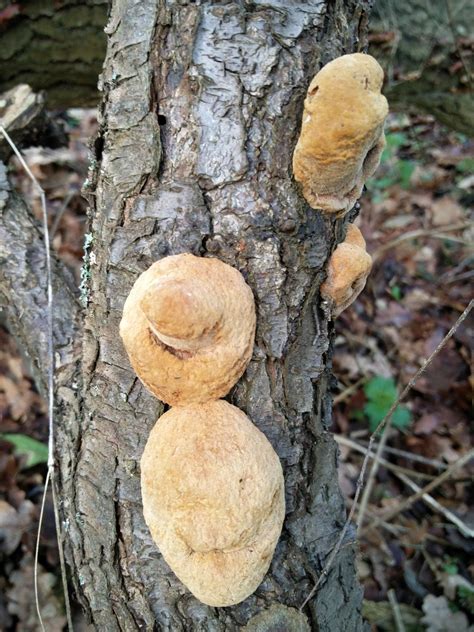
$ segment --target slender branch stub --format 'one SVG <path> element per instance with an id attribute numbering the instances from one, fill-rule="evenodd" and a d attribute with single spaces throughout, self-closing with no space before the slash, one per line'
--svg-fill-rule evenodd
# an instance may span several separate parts
<path id="1" fill-rule="evenodd" d="M 244 372 L 252 355 L 256 322 L 255 307 L 252 292 L 238 271 L 217 259 L 197 257 L 189 253 L 164 258 L 154 264 L 138 278 L 125 302 L 120 332 L 134 370 L 145 386 L 158 398 L 171 405 L 187 405 L 224 397 Z"/>
<path id="2" fill-rule="evenodd" d="M 336 317 L 354 301 L 364 288 L 372 266 L 372 259 L 365 249 L 366 244 L 361 232 L 355 225 L 349 223 L 345 240 L 338 245 L 330 257 L 327 270 L 327 277 L 320 290 L 322 298 L 330 303 L 333 317 Z"/>
<path id="3" fill-rule="evenodd" d="M 388 104 L 381 92 L 383 77 L 382 69 L 375 59 L 369 55 L 356 53 L 342 56 L 329 63 L 315 75 L 309 87 L 305 101 L 300 136 L 293 155 L 293 168 L 295 180 L 301 185 L 304 197 L 312 208 L 342 216 L 352 208 L 361 195 L 365 183 L 378 167 L 385 142 L 383 127 L 388 111 Z"/>
<path id="4" fill-rule="evenodd" d="M 241 602 L 256 590 L 267 572 L 281 531 L 285 513 L 283 473 L 279 459 L 269 442 L 242 411 L 222 400 L 182 407 L 172 408 L 159 418 L 149 437 L 141 461 L 141 485 L 145 521 L 166 562 L 181 581 L 202 603 L 217 607 L 224 607 Z"/>

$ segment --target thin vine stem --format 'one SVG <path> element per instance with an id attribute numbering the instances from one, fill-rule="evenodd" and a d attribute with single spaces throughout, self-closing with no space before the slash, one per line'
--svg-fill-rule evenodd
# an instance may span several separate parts
<path id="1" fill-rule="evenodd" d="M 38 524 L 34 562 L 34 588 L 36 609 L 42 632 L 45 632 L 39 600 L 38 573 L 38 563 L 40 544 L 40 539 L 44 515 L 45 503 L 50 481 L 53 489 L 53 504 L 62 580 L 68 626 L 69 630 L 73 632 L 73 628 L 63 547 L 63 538 L 57 502 L 57 495 L 55 487 L 55 440 L 54 393 L 55 384 L 54 335 L 54 300 L 52 280 L 52 268 L 46 194 L 24 159 L 21 153 L 3 126 L 0 125 L 0 131 L 12 150 L 35 187 L 40 199 L 42 211 L 43 239 L 46 265 L 47 319 L 46 328 L 47 354 L 48 430 L 48 451 L 47 470 Z"/>

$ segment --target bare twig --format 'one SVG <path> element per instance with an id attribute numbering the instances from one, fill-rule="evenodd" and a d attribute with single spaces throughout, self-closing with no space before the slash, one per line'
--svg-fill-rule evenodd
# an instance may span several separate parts
<path id="1" fill-rule="evenodd" d="M 424 492 L 421 498 L 424 502 L 443 515 L 451 522 L 457 526 L 466 537 L 474 537 L 474 529 L 470 528 L 452 512 L 444 507 L 435 499 Z M 415 492 L 424 491 L 419 486 L 410 479 L 407 475 L 420 477 L 420 473 L 406 469 L 391 463 L 380 456 L 379 460 L 382 465 L 391 471 L 403 482 Z M 389 520 L 408 507 L 399 505 L 390 512 L 381 516 L 375 516 L 373 521 L 367 528 L 362 530 L 362 533 L 373 528 L 380 526 L 387 528 Z M 366 449 L 354 441 L 341 435 L 335 435 L 335 439 L 339 444 L 347 446 L 361 453 L 366 453 Z M 438 481 L 438 485 L 445 480 L 445 473 L 439 477 L 427 477 L 433 481 Z M 462 466 L 457 461 L 451 469 L 451 474 L 457 469 Z M 369 455 L 371 459 L 375 459 L 375 454 L 371 451 Z M 417 499 L 416 498 L 409 504 L 413 504 Z M 366 514 L 371 515 L 367 509 Z"/>
<path id="2" fill-rule="evenodd" d="M 471 222 L 466 222 L 448 227 L 443 227 L 442 232 L 440 228 L 430 229 L 419 229 L 407 232 L 381 246 L 371 255 L 374 262 L 385 252 L 405 241 L 419 237 L 430 236 L 435 237 L 442 233 L 443 233 L 442 238 L 447 240 L 448 236 L 444 233 L 465 229 L 471 226 Z"/>
<path id="3" fill-rule="evenodd" d="M 422 489 L 402 473 L 396 473 L 397 476 L 416 493 L 404 500 L 396 507 L 390 509 L 379 518 L 378 518 L 367 527 L 367 530 L 377 527 L 381 521 L 386 522 L 390 520 L 413 505 L 419 499 L 423 500 L 437 511 L 444 515 L 448 520 L 457 526 L 466 537 L 474 537 L 474 529 L 470 528 L 454 514 L 444 507 L 429 494 L 433 490 L 451 477 L 455 471 L 459 469 L 469 462 L 474 456 L 474 448 L 455 462 L 444 472 L 434 479 Z"/>
<path id="4" fill-rule="evenodd" d="M 465 537 L 474 538 L 474 529 L 468 527 L 461 519 L 431 496 L 430 494 L 424 493 L 421 497 L 422 500 L 436 511 L 441 514 L 449 521 L 456 525 Z M 401 473 L 396 473 L 397 476 L 409 487 L 416 492 L 422 491 L 420 487 L 405 475 Z"/>
<path id="5" fill-rule="evenodd" d="M 406 474 L 427 480 L 434 480 L 434 476 L 410 470 L 410 469 L 399 466 L 388 461 L 382 457 L 378 458 L 382 465 L 391 471 L 402 474 Z M 366 448 L 354 441 L 342 435 L 334 435 L 334 437 L 339 444 L 344 445 L 353 449 L 360 453 L 365 454 L 366 452 Z M 370 452 L 368 456 L 372 459 L 376 458 L 375 452 Z"/>
<path id="6" fill-rule="evenodd" d="M 468 315 L 474 305 L 474 299 L 469 304 L 453 326 L 433 352 L 416 373 L 410 380 L 399 396 L 390 408 L 387 414 L 372 434 L 367 448 L 367 452 L 364 458 L 359 476 L 357 481 L 353 504 L 335 545 L 329 555 L 323 569 L 314 586 L 300 607 L 301 611 L 314 595 L 326 578 L 339 551 L 355 512 L 363 484 L 370 453 L 377 435 L 385 426 L 391 418 L 395 410 L 399 404 L 433 360 L 445 345 Z M 380 441 L 377 451 L 381 453 L 383 447 L 379 450 L 381 443 Z"/>
<path id="7" fill-rule="evenodd" d="M 409 530 L 409 528 L 400 524 L 392 524 L 388 522 L 382 522 L 380 526 L 389 532 L 396 537 L 400 537 L 400 532 L 407 533 Z M 378 517 L 373 512 L 369 512 L 369 515 L 374 518 L 374 520 Z"/>
<path id="8" fill-rule="evenodd" d="M 421 463 L 440 469 L 445 469 L 448 467 L 446 463 L 436 459 L 431 459 L 408 451 L 386 446 L 384 450 L 389 453 L 406 458 L 406 459 Z M 365 447 L 369 444 L 365 441 L 360 443 Z M 374 443 L 372 447 L 377 448 L 378 444 Z"/>
<path id="9" fill-rule="evenodd" d="M 41 528 L 43 521 L 47 490 L 50 478 L 51 470 L 48 468 L 44 487 L 38 523 L 38 527 L 35 550 L 34 565 L 34 589 L 36 610 L 42 632 L 45 632 L 43 620 L 41 614 L 41 610 L 39 600 L 38 577 L 38 570 L 39 566 L 38 561 L 40 545 Z"/>
<path id="10" fill-rule="evenodd" d="M 376 457 L 372 465 L 367 483 L 362 496 L 358 519 L 358 532 L 363 524 L 365 510 L 367 506 L 372 490 L 378 468 L 378 460 L 382 453 L 388 438 L 388 430 L 390 427 L 393 414 L 400 403 L 434 359 L 447 343 L 470 312 L 474 304 L 474 298 L 469 304 L 453 326 L 420 368 L 410 380 L 401 393 L 392 404 L 387 414 L 378 426 L 370 438 L 368 449 L 370 452 L 376 435 L 383 430 L 376 452 Z"/>
<path id="11" fill-rule="evenodd" d="M 470 278 L 474 275 L 474 270 L 470 270 L 460 274 L 456 276 L 451 277 L 448 281 L 446 281 L 447 284 L 451 284 L 456 283 L 460 281 L 463 281 Z"/>
<path id="12" fill-rule="evenodd" d="M 358 381 L 346 388 L 333 398 L 333 405 L 340 403 L 346 399 L 356 391 L 361 385 L 365 380 L 365 378 L 360 378 Z"/>
<path id="13" fill-rule="evenodd" d="M 69 631 L 73 632 L 72 616 L 68 590 L 66 568 L 64 553 L 64 530 L 60 528 L 61 526 L 60 518 L 58 508 L 58 500 L 57 483 L 55 469 L 51 468 L 47 473 L 51 472 L 51 484 L 53 499 L 53 505 L 56 529 L 57 533 L 60 564 L 61 575 L 64 595 L 65 593 L 65 608 Z"/>
<path id="14" fill-rule="evenodd" d="M 401 612 L 400 607 L 396 598 L 395 592 L 392 588 L 387 593 L 388 599 L 392 608 L 396 628 L 397 632 L 405 632 L 405 627 L 403 621 Z"/>
<path id="15" fill-rule="evenodd" d="M 0 125 L 0 132 L 8 143 L 36 189 L 41 201 L 45 258 L 46 262 L 47 308 L 47 329 L 48 387 L 48 450 L 47 471 L 40 513 L 36 543 L 34 573 L 34 587 L 36 608 L 41 629 L 45 632 L 39 601 L 38 586 L 38 563 L 40 539 L 44 513 L 45 501 L 50 480 L 54 479 L 55 462 L 54 455 L 54 375 L 55 371 L 54 354 L 53 319 L 53 299 L 52 276 L 50 245 L 50 237 L 48 225 L 48 216 L 45 192 L 25 161 L 22 155 L 2 125 Z M 73 632 L 66 573 L 62 543 L 62 532 L 57 505 L 55 490 L 53 488 L 53 501 L 58 547 L 60 554 L 61 570 L 69 631 Z"/>
<path id="16" fill-rule="evenodd" d="M 461 244 L 472 248 L 473 244 L 472 242 L 461 238 L 452 236 L 447 234 L 448 229 L 444 232 L 438 232 L 431 235 L 431 237 L 437 239 L 445 241 L 449 241 Z"/>
<path id="17" fill-rule="evenodd" d="M 76 195 L 76 191 L 70 191 L 67 195 L 60 209 L 57 213 L 53 223 L 51 227 L 50 234 L 52 240 L 55 235 L 57 230 L 60 222 L 64 213 L 67 209 L 70 202 L 74 197 Z"/>
<path id="18" fill-rule="evenodd" d="M 451 268 L 441 275 L 438 279 L 438 283 L 442 283 L 454 277 L 463 272 L 467 267 L 469 272 L 470 271 L 472 260 L 472 256 L 469 255 L 464 258 L 459 264 Z"/>

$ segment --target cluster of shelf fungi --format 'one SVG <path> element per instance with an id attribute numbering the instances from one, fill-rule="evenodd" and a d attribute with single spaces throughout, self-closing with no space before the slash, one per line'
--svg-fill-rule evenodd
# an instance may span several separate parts
<path id="1" fill-rule="evenodd" d="M 220 608 L 241 602 L 256 590 L 268 570 L 282 528 L 285 514 L 284 481 L 280 460 L 267 439 L 243 412 L 223 399 L 243 374 L 253 353 L 256 318 L 252 291 L 238 271 L 217 259 L 181 254 L 161 259 L 139 276 L 126 301 L 119 329 L 133 368 L 145 387 L 171 408 L 161 416 L 150 433 L 141 462 L 141 481 L 144 516 L 156 545 L 175 574 L 199 601 Z M 339 57 L 319 71 L 310 84 L 305 101 L 300 136 L 293 155 L 293 174 L 304 198 L 315 211 L 342 216 L 349 212 L 361 195 L 365 183 L 378 166 L 385 142 L 383 129 L 389 106 L 381 93 L 383 71 L 372 56 L 357 53 Z M 349 306 L 363 289 L 372 264 L 361 231 L 349 223 L 344 241 L 337 246 L 328 261 L 326 278 L 319 291 L 334 318 Z"/>

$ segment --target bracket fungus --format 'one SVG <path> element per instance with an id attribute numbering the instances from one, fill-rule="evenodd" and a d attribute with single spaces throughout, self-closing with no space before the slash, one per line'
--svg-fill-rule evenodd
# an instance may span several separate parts
<path id="1" fill-rule="evenodd" d="M 187 405 L 225 396 L 243 373 L 252 355 L 256 320 L 253 293 L 238 271 L 217 259 L 197 257 L 188 253 L 162 258 L 139 276 L 125 303 L 120 332 L 132 365 L 139 378 L 150 391 L 161 400 L 172 405 Z"/>
<path id="2" fill-rule="evenodd" d="M 342 56 L 330 62 L 317 73 L 310 84 L 305 101 L 300 136 L 293 155 L 293 168 L 295 180 L 301 184 L 304 197 L 312 208 L 341 215 L 350 210 L 360 196 L 365 182 L 376 171 L 385 143 L 383 128 L 388 111 L 387 101 L 381 93 L 383 70 L 374 58 L 365 54 L 356 53 Z"/>
<path id="3" fill-rule="evenodd" d="M 268 569 L 281 530 L 285 512 L 283 475 L 279 459 L 267 439 L 238 408 L 220 400 L 190 406 L 173 408 L 161 416 L 151 432 L 141 460 L 141 482 L 145 521 L 164 558 L 176 575 L 201 602 L 213 606 L 226 606 L 239 603 L 256 590 Z"/>
<path id="4" fill-rule="evenodd" d="M 245 632 L 274 632 L 278 631 L 291 632 L 311 632 L 307 617 L 301 612 L 295 608 L 291 608 L 279 603 L 274 603 L 269 608 L 265 609 L 250 619 L 246 626 L 242 630 Z"/>
<path id="5" fill-rule="evenodd" d="M 349 224 L 347 228 L 346 239 L 336 247 L 329 260 L 327 271 L 327 277 L 320 289 L 322 298 L 330 304 L 333 316 L 336 317 L 353 302 L 364 288 L 372 265 L 372 259 L 365 249 L 366 244 L 361 232 L 355 225 Z"/>

